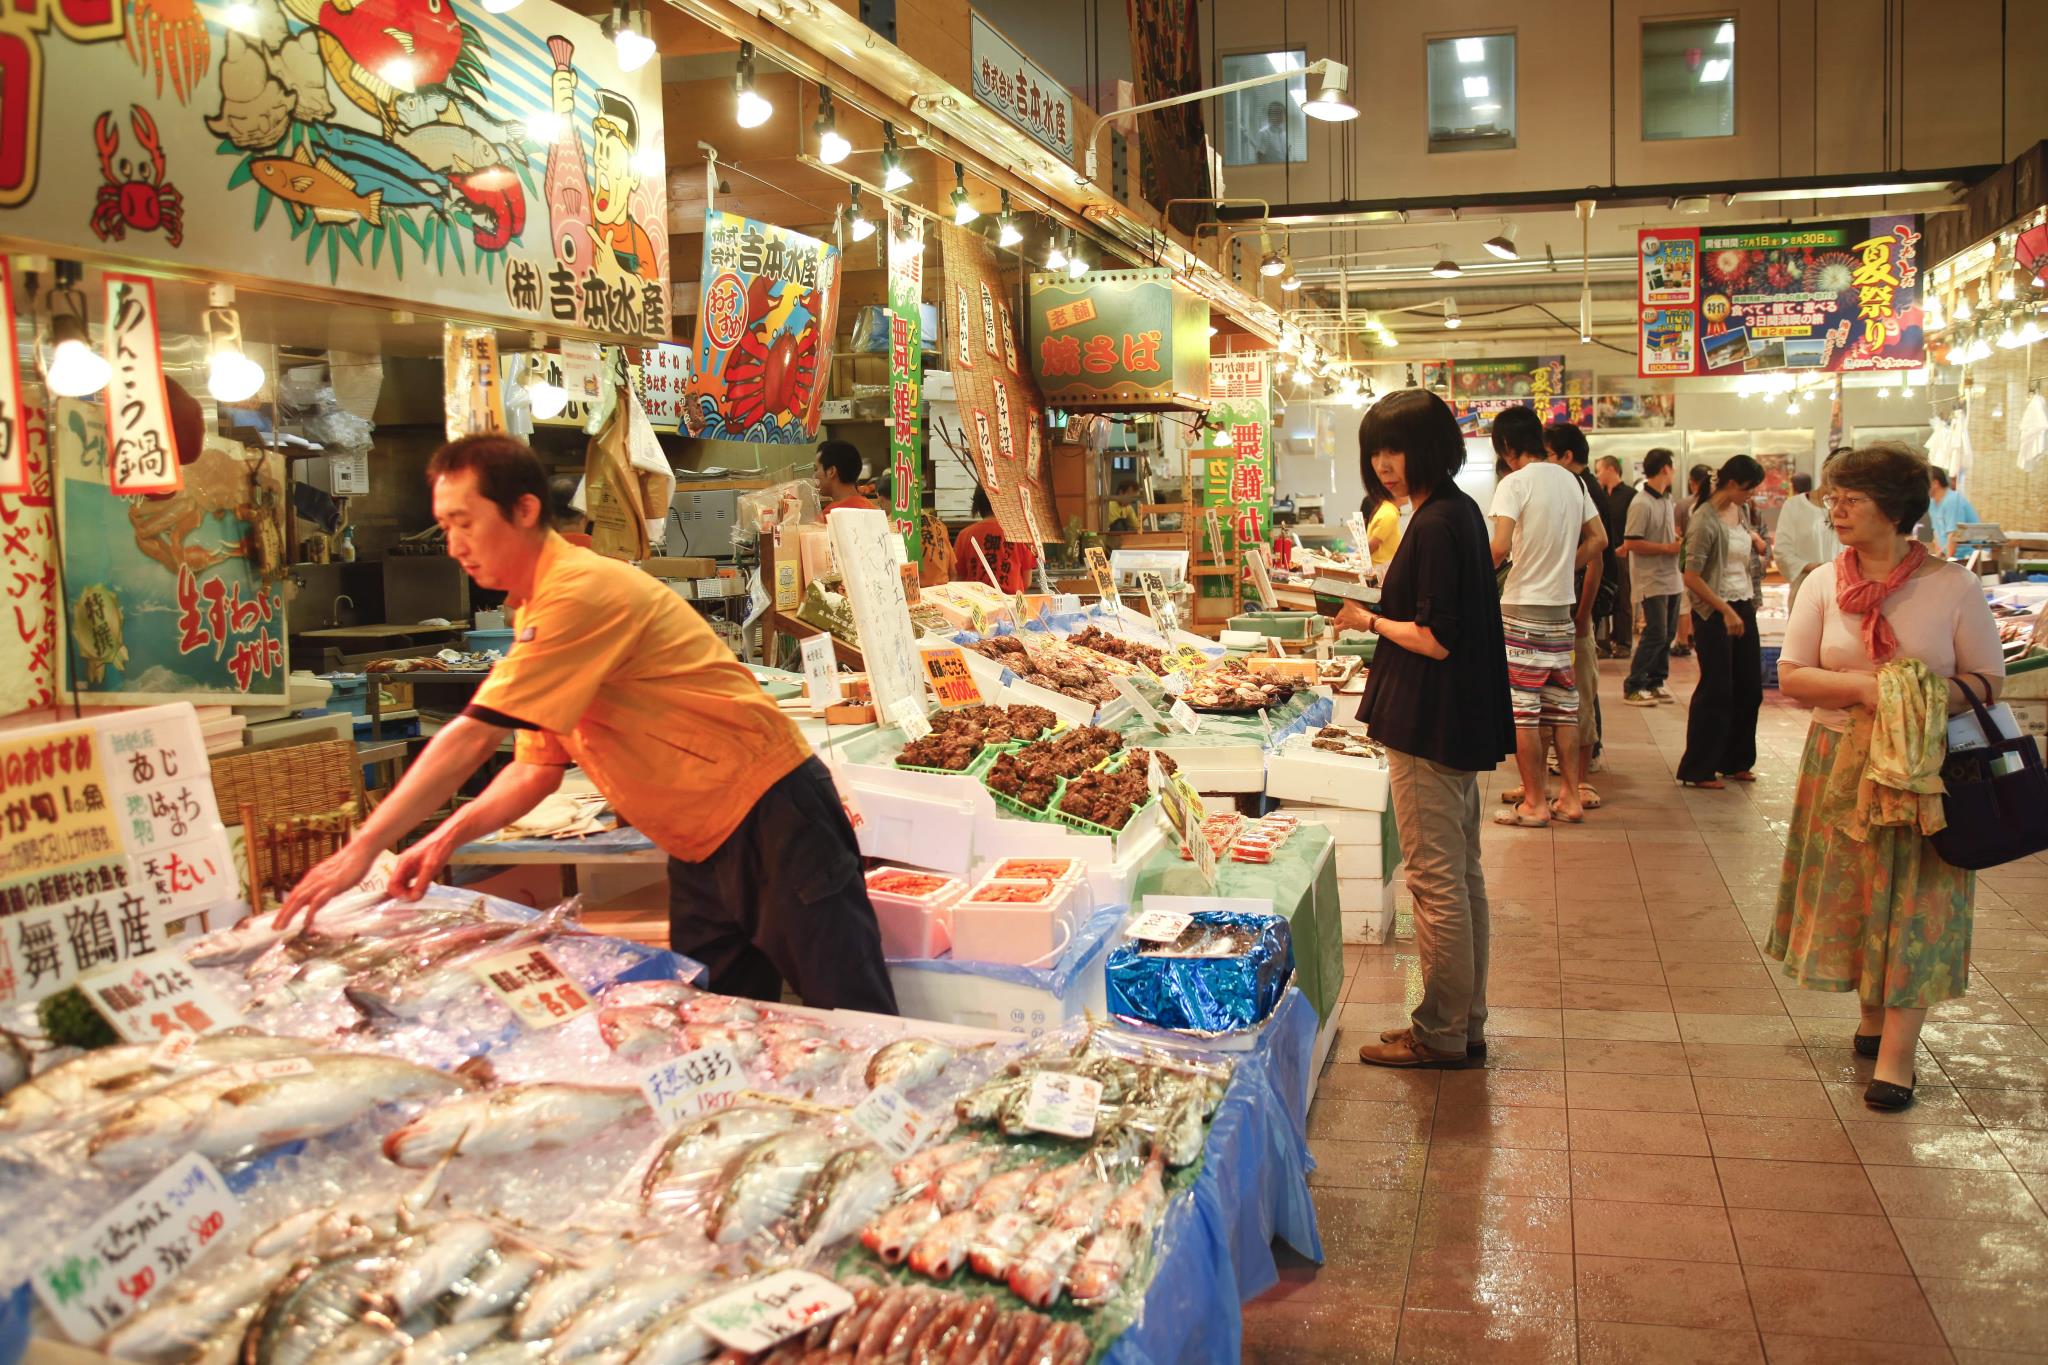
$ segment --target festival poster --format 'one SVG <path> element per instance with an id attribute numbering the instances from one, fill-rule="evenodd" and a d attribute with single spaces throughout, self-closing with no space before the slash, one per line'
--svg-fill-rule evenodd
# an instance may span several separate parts
<path id="1" fill-rule="evenodd" d="M 53 498 L 47 439 L 47 413 L 40 407 L 22 408 L 26 449 L 27 492 L 0 492 L 0 717 L 49 706 L 55 701 L 56 611 L 56 570 L 52 546 Z"/>
<path id="2" fill-rule="evenodd" d="M 887 216 L 887 294 L 889 330 L 891 506 L 891 530 L 903 537 L 909 563 L 920 564 L 924 550 L 917 517 L 922 505 L 922 349 L 921 333 L 924 239 L 921 221 L 902 206 L 890 203 Z"/>
<path id="3" fill-rule="evenodd" d="M 1493 357 L 1457 360 L 1426 369 L 1447 392 L 1447 399 L 1466 436 L 1487 436 L 1498 413 L 1512 407 L 1534 407 L 1544 422 L 1585 421 L 1590 417 L 1590 396 L 1583 392 L 1575 394 L 1568 389 L 1562 356 Z"/>
<path id="4" fill-rule="evenodd" d="M 1204 504 L 1221 512 L 1227 529 L 1228 552 L 1240 556 L 1250 549 L 1267 545 L 1271 526 L 1273 457 L 1269 354 L 1219 354 L 1210 358 L 1210 421 L 1229 438 L 1228 448 L 1210 446 L 1205 463 Z M 1223 580 L 1207 578 L 1205 585 Z"/>
<path id="5" fill-rule="evenodd" d="M 1638 304 L 1648 306 L 1693 306 L 1698 300 L 1699 232 L 1695 229 L 1639 230 L 1638 243 L 1640 262 Z"/>
<path id="6" fill-rule="evenodd" d="M 1004 355 L 1017 344 L 1014 338 L 988 335 L 988 327 L 1003 329 L 1014 325 L 1009 307 L 994 302 L 1008 296 L 999 265 L 986 239 L 973 231 L 942 223 L 937 230 L 942 250 L 942 297 L 955 301 L 948 310 L 954 332 L 945 354 L 977 357 L 979 363 L 954 367 L 953 374 L 966 442 L 978 477 L 1007 541 L 1037 544 L 1062 525 L 1050 498 L 1049 479 L 1042 477 L 1043 440 L 1034 443 L 1034 434 L 1044 421 L 1044 400 L 1030 372 L 1013 372 L 1007 363 L 992 363 L 991 357 Z M 992 303 L 986 311 L 979 304 L 985 288 Z"/>
<path id="7" fill-rule="evenodd" d="M 840 253 L 833 245 L 775 226 L 711 208 L 706 215 L 698 329 L 694 361 L 681 417 L 683 431 L 695 437 L 774 444 L 804 444 L 816 438 L 829 376 L 838 304 Z"/>
<path id="8" fill-rule="evenodd" d="M 625 74 L 598 23 L 544 0 L 494 15 L 477 0 L 250 0 L 227 7 L 144 0 L 49 4 L 33 1 L 0 8 L 0 88 L 8 93 L 0 128 L 0 228 L 12 242 L 71 252 L 104 252 L 190 274 L 220 273 L 362 296 L 382 307 L 399 298 L 481 320 L 634 341 L 665 338 L 670 330 L 665 160 L 659 62 Z"/>
<path id="9" fill-rule="evenodd" d="M 170 701 L 216 704 L 281 700 L 288 694 L 282 542 L 285 487 L 283 458 L 210 436 L 197 460 L 184 467 L 184 485 L 171 496 L 116 495 L 110 491 L 104 409 L 97 403 L 61 399 L 53 413 L 56 460 L 56 513 L 62 537 L 64 603 L 59 616 L 59 692 L 87 704 L 134 706 Z"/>

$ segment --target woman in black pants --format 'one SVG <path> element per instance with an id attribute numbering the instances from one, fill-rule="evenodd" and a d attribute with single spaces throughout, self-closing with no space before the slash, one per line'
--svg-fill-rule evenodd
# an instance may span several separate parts
<path id="1" fill-rule="evenodd" d="M 1751 533 L 1740 512 L 1764 480 L 1762 465 L 1747 455 L 1736 455 L 1720 466 L 1712 494 L 1694 505 L 1684 540 L 1683 565 L 1700 676 L 1689 707 L 1686 748 L 1677 771 L 1678 781 L 1689 787 L 1721 789 L 1723 777 L 1744 782 L 1755 781 L 1756 725 L 1762 698 L 1761 655 L 1757 637 L 1755 587 L 1750 573 Z"/>

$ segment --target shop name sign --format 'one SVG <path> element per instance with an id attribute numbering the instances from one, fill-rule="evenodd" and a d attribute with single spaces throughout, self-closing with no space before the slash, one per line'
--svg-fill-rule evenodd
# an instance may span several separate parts
<path id="1" fill-rule="evenodd" d="M 971 14 L 971 54 L 974 96 L 1042 145 L 1069 161 L 1073 160 L 1075 119 L 1073 97 L 1058 80 L 1036 65 L 978 14 Z"/>

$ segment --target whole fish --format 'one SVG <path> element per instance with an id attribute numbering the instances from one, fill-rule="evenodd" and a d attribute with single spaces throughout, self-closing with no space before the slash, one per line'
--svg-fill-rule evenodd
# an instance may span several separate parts
<path id="1" fill-rule="evenodd" d="M 946 1214 L 928 1229 L 908 1254 L 907 1263 L 914 1272 L 940 1282 L 948 1281 L 967 1260 L 969 1249 L 982 1220 L 970 1210 L 963 1209 Z"/>
<path id="2" fill-rule="evenodd" d="M 320 1365 L 377 1365 L 394 1359 L 407 1347 L 409 1339 L 406 1335 L 380 1322 L 363 1320 L 346 1327 L 323 1347 L 319 1354 Z"/>
<path id="3" fill-rule="evenodd" d="M 935 1198 L 925 1195 L 887 1209 L 870 1221 L 861 1233 L 862 1244 L 889 1266 L 901 1264 L 926 1230 L 944 1216 Z"/>
<path id="4" fill-rule="evenodd" d="M 596 999 L 599 1006 L 629 1007 L 644 1005 L 664 1006 L 674 1010 L 703 997 L 706 993 L 686 982 L 663 979 L 616 982 L 599 992 Z"/>
<path id="5" fill-rule="evenodd" d="M 678 1011 L 687 1021 L 697 1023 L 753 1023 L 762 1019 L 761 1011 L 751 1002 L 743 999 L 700 992 L 694 996 L 677 1002 Z"/>
<path id="6" fill-rule="evenodd" d="M 984 1224 L 969 1248 L 969 1260 L 976 1273 L 989 1279 L 1003 1280 L 1025 1247 L 1043 1231 L 1042 1225 L 1028 1215 L 1014 1210 L 997 1216 Z"/>
<path id="7" fill-rule="evenodd" d="M 727 1047 L 740 1062 L 750 1062 L 762 1053 L 766 1042 L 761 1033 L 753 1027 L 739 1023 L 706 1023 L 692 1022 L 683 1025 L 680 1034 L 684 1050 L 693 1050 L 717 1044 Z"/>
<path id="8" fill-rule="evenodd" d="M 936 1080 L 957 1054 L 952 1048 L 936 1041 L 919 1038 L 903 1038 L 885 1045 L 876 1051 L 868 1062 L 864 1075 L 869 1090 L 890 1086 L 900 1090 L 911 1090 Z"/>
<path id="9" fill-rule="evenodd" d="M 649 1166 L 640 1188 L 643 1208 L 672 1187 L 697 1183 L 688 1177 L 701 1177 L 709 1170 L 714 1172 L 738 1148 L 795 1128 L 798 1119 L 794 1111 L 776 1106 L 748 1105 L 714 1112 L 684 1125 L 668 1138 Z"/>
<path id="10" fill-rule="evenodd" d="M 822 1039 L 801 1039 L 776 1043 L 767 1049 L 767 1063 L 772 1074 L 783 1083 L 793 1085 L 815 1084 L 834 1076 L 849 1061 L 849 1054 L 833 1042 Z"/>
<path id="11" fill-rule="evenodd" d="M 223 1095 L 248 1084 L 255 1078 L 237 1066 L 211 1068 L 170 1078 L 170 1082 L 125 1105 L 108 1118 L 88 1143 L 89 1160 L 105 1170 L 133 1170 L 149 1164 L 155 1155 L 195 1137 L 218 1108 Z"/>
<path id="12" fill-rule="evenodd" d="M 1029 1365 L 1085 1365 L 1094 1354 L 1094 1346 L 1083 1329 L 1073 1322 L 1051 1323 L 1034 1349 Z"/>
<path id="13" fill-rule="evenodd" d="M 796 1232 L 805 1245 L 823 1248 L 853 1235 L 896 1195 L 896 1186 L 885 1157 L 872 1147 L 860 1146 L 835 1153 L 804 1192 L 795 1219 Z"/>
<path id="14" fill-rule="evenodd" d="M 244 1031 L 230 1031 L 202 1037 L 185 1057 L 184 1070 L 166 1073 L 149 1064 L 156 1045 L 118 1045 L 89 1052 L 26 1081 L 0 1096 L 0 1134 L 31 1132 L 84 1116 L 91 1107 L 111 1101 L 125 1101 L 170 1085 L 188 1073 L 204 1068 L 297 1055 L 314 1047 L 305 1041 Z"/>
<path id="15" fill-rule="evenodd" d="M 1105 1210 L 1101 1222 L 1106 1228 L 1133 1227 L 1146 1230 L 1155 1222 L 1166 1201 L 1163 1173 L 1163 1153 L 1155 1152 L 1140 1176 L 1121 1191 Z"/>
<path id="16" fill-rule="evenodd" d="M 249 1244 L 248 1253 L 255 1257 L 310 1254 L 325 1255 L 395 1235 L 398 1221 L 396 1208 L 387 1200 L 367 1199 L 311 1208 L 289 1214 L 256 1235 Z"/>
<path id="17" fill-rule="evenodd" d="M 983 1148 L 936 1171 L 932 1180 L 934 1194 L 942 1211 L 949 1213 L 965 1208 L 994 1169 L 998 1151 L 993 1148 Z"/>
<path id="18" fill-rule="evenodd" d="M 1035 1239 L 1009 1269 L 1007 1282 L 1013 1293 L 1030 1305 L 1040 1309 L 1050 1308 L 1062 1294 L 1068 1272 L 1078 1257 L 1080 1246 L 1090 1236 L 1086 1228 L 1057 1228 L 1045 1232 Z"/>
<path id="19" fill-rule="evenodd" d="M 624 1258 L 624 1248 L 616 1245 L 606 1248 L 582 1264 L 564 1264 L 548 1272 L 534 1285 L 514 1316 L 511 1328 L 513 1336 L 522 1341 L 537 1341 L 555 1336 L 579 1311 L 615 1280 Z"/>
<path id="20" fill-rule="evenodd" d="M 508 1314 L 529 1286 L 549 1267 L 548 1259 L 536 1251 L 522 1248 L 506 1248 L 501 1245 L 491 1251 L 452 1288 L 442 1311 L 448 1322 L 458 1323 Z"/>
<path id="21" fill-rule="evenodd" d="M 863 1331 L 884 1298 L 893 1290 L 877 1285 L 866 1285 L 854 1291 L 854 1302 L 852 1307 L 829 1324 L 822 1353 L 829 1359 L 850 1359 Z"/>
<path id="22" fill-rule="evenodd" d="M 967 1157 L 982 1144 L 978 1137 L 957 1140 L 924 1150 L 897 1163 L 892 1169 L 899 1188 L 906 1190 L 928 1182 L 939 1169 Z"/>
<path id="23" fill-rule="evenodd" d="M 623 1124 L 639 1122 L 651 1115 L 641 1090 L 553 1083 L 508 1085 L 482 1094 L 459 1096 L 435 1105 L 385 1138 L 383 1150 L 387 1158 L 404 1167 L 426 1167 L 445 1156 L 492 1157 L 531 1150 L 555 1148 L 581 1143 Z"/>
<path id="24" fill-rule="evenodd" d="M 802 1188 L 822 1170 L 831 1153 L 827 1139 L 808 1128 L 797 1128 L 766 1139 L 731 1160 L 722 1176 L 706 1225 L 706 1233 L 715 1243 L 730 1244 L 744 1240 L 788 1214 Z"/>
<path id="25" fill-rule="evenodd" d="M 720 1350 L 719 1344 L 697 1325 L 692 1315 L 692 1305 L 688 1305 L 671 1311 L 652 1324 L 641 1337 L 629 1359 L 629 1365 L 698 1365 L 713 1358 Z"/>
<path id="26" fill-rule="evenodd" d="M 858 1362 L 879 1362 L 884 1358 L 897 1330 L 909 1315 L 919 1307 L 937 1296 L 930 1291 L 920 1288 L 905 1288 L 891 1291 L 881 1300 L 865 1325 L 853 1352 L 853 1359 Z"/>
<path id="27" fill-rule="evenodd" d="M 586 1306 L 556 1336 L 550 1356 L 555 1360 L 575 1359 L 626 1344 L 666 1314 L 698 1293 L 704 1283 L 702 1276 L 686 1274 L 636 1278 L 621 1282 Z"/>
<path id="28" fill-rule="evenodd" d="M 1085 1308 L 1099 1307 L 1115 1294 L 1135 1261 L 1140 1237 L 1137 1226 L 1104 1227 L 1091 1241 L 1086 1250 L 1068 1273 L 1068 1292 L 1074 1303 Z"/>
<path id="29" fill-rule="evenodd" d="M 994 1298 L 983 1298 L 974 1301 L 946 1358 L 945 1365 L 969 1365 L 980 1357 L 1003 1312 Z"/>
<path id="30" fill-rule="evenodd" d="M 976 1190 L 970 1206 L 975 1213 L 986 1220 L 1008 1212 L 1016 1207 L 1043 1169 L 1042 1163 L 1034 1160 L 1010 1170 L 990 1177 Z"/>
<path id="31" fill-rule="evenodd" d="M 1056 1210 L 1090 1174 L 1086 1162 L 1071 1162 L 1046 1171 L 1034 1181 L 1018 1204 L 1019 1210 L 1034 1219 L 1049 1219 Z"/>
<path id="32" fill-rule="evenodd" d="M 400 1357 L 401 1365 L 453 1365 L 470 1357 L 471 1353 L 497 1339 L 508 1322 L 505 1317 L 477 1317 L 449 1323 L 414 1339 Z"/>
<path id="33" fill-rule="evenodd" d="M 133 1361 L 166 1362 L 178 1360 L 204 1346 L 215 1334 L 266 1295 L 291 1263 L 278 1258 L 245 1258 L 232 1263 L 226 1273 L 186 1287 L 121 1323 L 99 1344 L 106 1354 Z"/>
<path id="34" fill-rule="evenodd" d="M 948 1295 L 921 1290 L 914 1292 L 911 1302 L 889 1336 L 881 1354 L 876 1359 L 885 1362 L 908 1362 L 912 1348 L 937 1318 L 954 1300 Z"/>
<path id="35" fill-rule="evenodd" d="M 597 1025 L 600 1036 L 614 1054 L 626 1060 L 643 1060 L 672 1055 L 682 1050 L 680 1017 L 673 1008 L 662 1004 L 647 1003 L 627 1005 L 604 1004 L 597 1011 Z"/>
<path id="36" fill-rule="evenodd" d="M 492 1225 L 475 1218 L 456 1218 L 431 1225 L 392 1244 L 384 1259 L 388 1262 L 378 1280 L 373 1301 L 392 1321 L 401 1321 L 442 1296 L 455 1285 L 493 1249 L 499 1237 Z"/>
<path id="37" fill-rule="evenodd" d="M 347 1327 L 360 1321 L 372 1290 L 374 1263 L 353 1253 L 316 1261 L 302 1261 L 275 1284 L 243 1336 L 243 1359 L 254 1365 L 309 1365 L 329 1359 L 328 1348 Z"/>
<path id="38" fill-rule="evenodd" d="M 1115 1187 L 1105 1180 L 1089 1180 L 1073 1190 L 1051 1217 L 1051 1226 L 1057 1229 L 1079 1229 L 1090 1232 L 1101 1220 L 1104 1212 L 1116 1194 Z"/>
<path id="39" fill-rule="evenodd" d="M 979 1126 L 993 1123 L 1017 1095 L 1029 1093 L 1030 1083 L 1029 1077 L 1002 1077 L 984 1084 L 960 1099 L 955 1106 L 956 1115 L 961 1121 Z"/>

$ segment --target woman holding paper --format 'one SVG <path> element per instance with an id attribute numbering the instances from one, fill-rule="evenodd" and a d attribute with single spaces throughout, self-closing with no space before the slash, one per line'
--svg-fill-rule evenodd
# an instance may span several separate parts
<path id="1" fill-rule="evenodd" d="M 1963 995 L 1967 984 L 1975 874 L 1944 862 L 1927 836 L 1924 803 L 1905 803 L 1922 814 L 1917 823 L 1889 824 L 1865 758 L 1874 748 L 1935 754 L 1943 738 L 1927 731 L 1969 708 L 1965 688 L 1987 703 L 1996 698 L 2005 674 L 1997 629 L 1978 582 L 1960 566 L 1932 557 L 1910 534 L 1930 502 L 1927 462 L 1901 447 L 1849 450 L 1829 462 L 1824 503 L 1843 550 L 1834 561 L 1812 570 L 1795 603 L 1780 660 L 1781 692 L 1815 709 L 1800 771 L 1773 931 L 1766 949 L 1807 989 L 1858 993 L 1862 1016 L 1852 1042 L 1858 1055 L 1876 1059 L 1865 1103 L 1879 1110 L 1901 1110 L 1913 1103 L 1915 1048 L 1928 1006 Z M 1945 707 L 1918 704 L 1911 670 L 1880 671 L 1907 660 L 1920 662 L 1933 679 L 1922 691 Z"/>
<path id="2" fill-rule="evenodd" d="M 1424 989 L 1408 1027 L 1388 1030 L 1360 1049 L 1361 1062 L 1389 1067 L 1462 1067 L 1483 1056 L 1490 915 L 1481 864 L 1478 777 L 1515 749 L 1504 640 L 1487 525 L 1476 503 L 1453 480 L 1466 454 L 1456 417 L 1440 398 L 1423 389 L 1406 389 L 1384 398 L 1367 413 L 1360 430 L 1362 478 L 1370 497 L 1389 507 L 1407 498 L 1414 511 L 1386 573 L 1377 609 L 1346 605 L 1337 624 L 1375 633 L 1379 640 L 1358 716 L 1388 752 L 1391 796 L 1406 861 Z"/>

